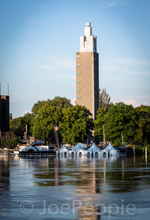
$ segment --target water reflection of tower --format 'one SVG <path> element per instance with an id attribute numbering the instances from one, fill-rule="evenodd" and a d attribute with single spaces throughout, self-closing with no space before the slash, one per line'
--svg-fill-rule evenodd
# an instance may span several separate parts
<path id="1" fill-rule="evenodd" d="M 76 184 L 77 188 L 78 195 L 80 196 L 79 201 L 81 205 L 80 207 L 77 207 L 77 213 L 78 219 L 95 220 L 99 220 L 101 216 L 100 215 L 100 208 L 92 201 L 92 197 L 88 196 L 88 195 L 100 193 L 100 179 L 97 174 L 96 169 L 95 159 L 93 158 L 91 162 L 87 157 L 61 157 L 61 156 L 55 160 L 55 185 L 58 184 L 58 185 L 63 183 L 61 183 L 61 178 L 65 179 L 64 178 L 64 176 L 69 177 L 67 178 L 68 184 L 70 184 Z M 65 168 L 64 171 L 60 172 L 60 168 Z M 74 172 L 69 168 L 73 168 Z M 71 183 L 72 181 L 70 178 L 74 180 L 73 181 L 73 183 Z M 90 204 L 91 206 L 88 205 Z"/>
<path id="2" fill-rule="evenodd" d="M 78 207 L 78 219 L 95 220 L 100 220 L 101 218 L 100 211 L 100 207 L 93 203 L 93 199 L 87 195 L 99 193 L 100 193 L 100 184 L 99 179 L 97 175 L 96 168 L 96 164 L 93 157 L 93 159 L 92 162 L 88 161 L 87 162 L 87 167 L 83 169 L 83 176 L 88 177 L 86 180 L 86 184 L 85 186 L 86 190 L 83 191 L 84 195 L 84 197 L 81 197 L 80 200 L 82 205 L 79 209 Z M 79 191 L 82 192 L 83 188 L 83 186 L 77 188 L 81 190 Z M 88 196 L 86 198 L 85 195 L 86 195 Z"/>
<path id="3" fill-rule="evenodd" d="M 4 195 L 2 194 L 6 191 L 4 190 L 7 189 L 7 191 L 10 184 L 9 177 L 10 177 L 9 168 L 9 158 L 7 157 L 1 157 L 0 162 L 0 182 L 1 186 L 0 189 L 0 195 Z"/>
<path id="4" fill-rule="evenodd" d="M 55 186 L 58 186 L 59 184 L 59 179 L 58 181 L 59 175 L 58 171 L 59 169 L 58 170 L 59 165 L 59 161 L 57 160 L 55 159 L 57 158 L 54 158 L 55 170 Z"/>

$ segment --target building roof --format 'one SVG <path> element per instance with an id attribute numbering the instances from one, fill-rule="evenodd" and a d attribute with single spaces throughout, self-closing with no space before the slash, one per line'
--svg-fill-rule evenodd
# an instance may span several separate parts
<path id="1" fill-rule="evenodd" d="M 92 145 L 87 151 L 95 151 L 93 152 L 101 151 L 101 149 L 99 147 L 98 148 L 94 142 Z"/>
<path id="2" fill-rule="evenodd" d="M 109 143 L 109 145 L 104 149 L 102 150 L 105 151 L 109 151 L 113 150 L 117 151 L 117 149 L 111 145 L 111 143 Z"/>
<path id="3" fill-rule="evenodd" d="M 67 146 L 63 145 L 57 152 L 68 151 L 69 151 L 69 149 L 65 147 Z"/>
<path id="4" fill-rule="evenodd" d="M 80 146 L 79 143 L 70 151 L 80 151 L 81 150 L 85 151 L 85 149 Z"/>

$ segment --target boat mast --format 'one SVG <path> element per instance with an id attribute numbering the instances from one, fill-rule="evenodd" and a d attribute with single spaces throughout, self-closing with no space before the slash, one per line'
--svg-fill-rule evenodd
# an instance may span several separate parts
<path id="1" fill-rule="evenodd" d="M 123 133 L 122 135 L 122 146 L 124 142 L 123 137 Z"/>
<path id="2" fill-rule="evenodd" d="M 105 145 L 105 135 L 104 124 L 103 127 L 103 142 Z"/>

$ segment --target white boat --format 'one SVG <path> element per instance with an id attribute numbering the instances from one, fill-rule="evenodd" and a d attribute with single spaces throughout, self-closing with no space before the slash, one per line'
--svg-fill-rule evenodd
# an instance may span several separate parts
<path id="1" fill-rule="evenodd" d="M 19 155 L 21 153 L 34 153 L 37 152 L 35 153 L 41 152 L 45 152 L 45 153 L 50 151 L 50 146 L 48 145 L 40 145 L 36 146 L 28 145 L 21 145 L 23 146 L 19 146 L 18 149 L 19 150 L 14 150 L 14 155 Z"/>

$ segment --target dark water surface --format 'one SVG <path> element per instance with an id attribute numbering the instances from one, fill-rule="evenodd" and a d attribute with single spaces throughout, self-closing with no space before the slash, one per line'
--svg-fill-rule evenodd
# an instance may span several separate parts
<path id="1" fill-rule="evenodd" d="M 35 220 L 62 219 L 82 219 L 86 220 L 97 219 L 132 219 L 141 220 L 150 219 L 150 157 L 141 156 L 129 157 L 91 158 L 84 157 L 79 158 L 34 158 L 4 157 L 0 156 L 0 220 L 7 219 L 7 220 L 30 219 Z"/>

